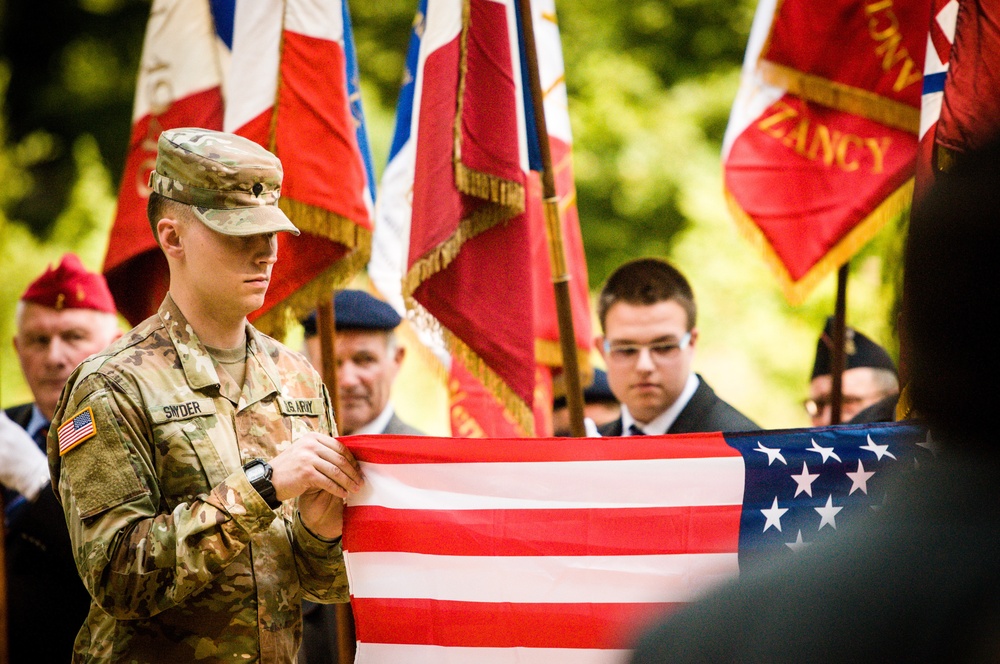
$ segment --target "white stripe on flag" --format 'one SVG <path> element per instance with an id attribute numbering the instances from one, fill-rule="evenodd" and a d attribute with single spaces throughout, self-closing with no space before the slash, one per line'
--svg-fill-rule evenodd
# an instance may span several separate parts
<path id="1" fill-rule="evenodd" d="M 222 84 L 214 26 L 207 1 L 201 0 L 157 0 L 152 7 L 145 35 L 138 83 L 136 87 L 132 116 L 133 124 L 147 115 L 160 115 L 175 102 L 199 92 L 214 88 Z"/>
<path id="2" fill-rule="evenodd" d="M 540 648 L 487 648 L 449 647 L 421 645 L 364 643 L 360 642 L 357 649 L 355 664 L 468 664 L 472 662 L 479 664 L 624 664 L 632 652 L 628 650 L 603 650 Z"/>
<path id="3" fill-rule="evenodd" d="M 365 488 L 350 499 L 350 505 L 377 505 L 399 509 L 451 509 L 614 508 L 664 506 L 741 505 L 743 501 L 744 469 L 742 457 L 716 457 L 712 458 L 557 462 L 426 464 L 361 464 L 366 480 Z"/>
<path id="4" fill-rule="evenodd" d="M 284 9 L 284 3 L 280 0 L 238 0 L 235 12 L 231 68 L 226 77 L 224 131 L 235 132 L 274 106 L 276 98 L 281 34 Z"/>
<path id="5" fill-rule="evenodd" d="M 337 42 L 343 45 L 344 39 L 344 27 L 342 2 L 331 2 L 327 0 L 289 0 L 283 29 L 312 37 Z"/>
<path id="6" fill-rule="evenodd" d="M 346 552 L 352 596 L 359 598 L 413 598 L 456 601 L 529 603 L 608 603 L 689 602 L 705 588 L 738 575 L 737 553 L 615 556 L 445 556 L 389 552 L 352 553 Z"/>

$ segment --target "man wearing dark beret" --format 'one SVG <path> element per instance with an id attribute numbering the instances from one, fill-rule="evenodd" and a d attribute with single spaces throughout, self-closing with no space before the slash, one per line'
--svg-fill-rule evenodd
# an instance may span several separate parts
<path id="1" fill-rule="evenodd" d="M 67 252 L 56 267 L 50 266 L 27 287 L 17 304 L 14 345 L 24 377 L 35 402 L 6 409 L 0 416 L 0 487 L 4 493 L 9 620 L 9 655 L 12 661 L 69 661 L 75 636 L 86 617 L 90 598 L 76 571 L 65 520 L 50 485 L 45 449 L 46 435 L 61 392 L 71 372 L 87 357 L 104 349 L 121 334 L 114 302 L 103 275 L 88 271 L 77 256 Z M 38 639 L 36 629 L 46 624 L 46 638 Z"/>
<path id="2" fill-rule="evenodd" d="M 399 344 L 395 331 L 402 319 L 391 305 L 361 290 L 346 289 L 338 292 L 334 298 L 336 368 L 339 410 L 336 414 L 342 435 L 375 434 L 425 435 L 425 433 L 401 420 L 396 414 L 390 398 L 392 386 L 405 358 L 405 348 Z M 305 334 L 306 354 L 314 365 L 318 366 L 320 357 L 320 343 L 317 333 L 316 316 L 312 314 L 302 322 Z"/>
<path id="3" fill-rule="evenodd" d="M 845 369 L 842 375 L 842 398 L 841 421 L 847 423 L 867 423 L 879 421 L 893 421 L 895 404 L 899 393 L 899 381 L 896 366 L 886 350 L 859 331 L 848 327 L 845 332 Z M 833 318 L 829 317 L 822 335 L 817 343 L 816 354 L 810 382 L 810 398 L 806 400 L 805 406 L 814 427 L 831 425 Z"/>

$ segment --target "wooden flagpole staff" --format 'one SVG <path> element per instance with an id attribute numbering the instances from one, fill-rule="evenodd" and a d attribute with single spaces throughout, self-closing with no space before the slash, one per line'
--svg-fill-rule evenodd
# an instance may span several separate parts
<path id="1" fill-rule="evenodd" d="M 845 262 L 838 270 L 838 278 L 833 327 L 833 344 L 831 356 L 831 374 L 832 378 L 831 397 L 831 424 L 841 424 L 843 399 L 842 390 L 843 375 L 846 365 L 845 339 L 846 335 L 846 294 L 849 262 Z"/>
<path id="2" fill-rule="evenodd" d="M 543 89 L 541 85 L 530 0 L 519 0 L 528 72 L 535 122 L 542 162 L 541 178 L 544 210 L 552 276 L 558 320 L 564 380 L 571 432 L 574 437 L 585 437 L 582 387 L 580 377 L 569 285 L 570 275 L 567 266 L 558 197 L 555 186 L 548 133 L 545 119 Z"/>
<path id="3" fill-rule="evenodd" d="M 317 333 L 320 343 L 320 373 L 330 395 L 335 416 L 339 413 L 339 398 L 337 388 L 336 350 L 336 323 L 332 297 L 326 297 L 317 304 Z M 353 617 L 350 604 L 336 604 L 334 609 L 336 621 L 337 664 L 351 664 L 354 660 L 356 647 Z"/>

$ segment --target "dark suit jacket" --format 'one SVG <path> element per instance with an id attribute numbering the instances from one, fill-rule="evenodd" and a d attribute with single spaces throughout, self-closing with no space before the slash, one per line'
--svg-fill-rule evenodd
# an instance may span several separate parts
<path id="1" fill-rule="evenodd" d="M 70 662 L 73 642 L 88 613 L 90 597 L 77 573 L 63 512 L 50 486 L 45 486 L 34 502 L 30 502 L 11 525 L 5 536 L 8 591 L 10 662 Z M 32 403 L 5 410 L 7 414 L 19 426 L 26 427 L 31 419 Z"/>
<path id="2" fill-rule="evenodd" d="M 408 424 L 399 418 L 397 415 L 394 414 L 385 428 L 382 433 L 389 434 L 416 435 L 426 435 L 426 433 Z"/>
<path id="3" fill-rule="evenodd" d="M 714 391 L 699 374 L 699 384 L 695 393 L 666 433 L 670 434 L 681 433 L 754 431 L 762 428 L 716 395 Z M 622 417 L 597 428 L 601 436 L 610 437 L 621 436 L 623 431 Z"/>

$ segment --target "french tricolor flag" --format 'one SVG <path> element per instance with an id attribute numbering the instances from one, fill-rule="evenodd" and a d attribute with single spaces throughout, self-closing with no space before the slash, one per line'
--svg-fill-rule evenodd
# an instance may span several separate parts
<path id="1" fill-rule="evenodd" d="M 304 234 L 299 237 L 280 237 L 279 260 L 264 308 L 255 313 L 258 325 L 279 330 L 287 309 L 299 317 L 314 308 L 318 295 L 346 281 L 366 262 L 370 248 L 374 199 L 373 174 L 358 86 L 358 76 L 347 4 L 339 0 L 154 0 L 148 22 L 135 97 L 132 134 L 104 269 L 121 312 L 134 324 L 154 312 L 166 290 L 166 267 L 145 217 L 148 174 L 155 164 L 157 136 L 166 128 L 196 126 L 242 134 L 281 157 L 285 174 L 280 205 Z"/>

